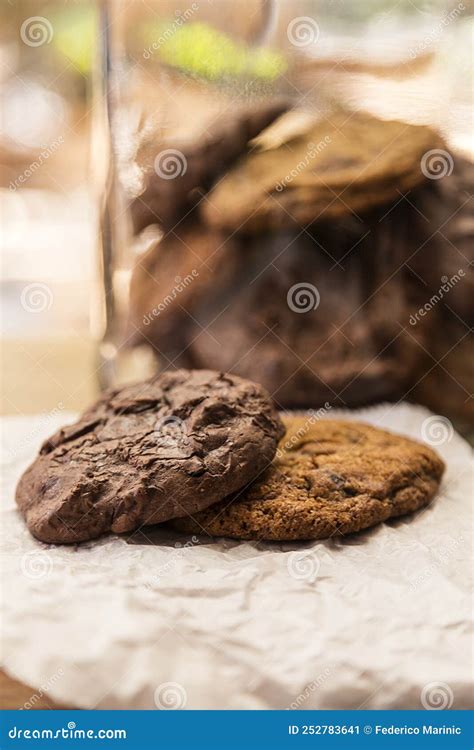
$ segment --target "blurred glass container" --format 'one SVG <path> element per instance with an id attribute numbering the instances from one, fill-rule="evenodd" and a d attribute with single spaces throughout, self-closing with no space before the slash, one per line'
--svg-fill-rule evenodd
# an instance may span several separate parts
<path id="1" fill-rule="evenodd" d="M 409 316 L 418 303 L 417 276 L 426 294 L 441 281 L 443 261 L 413 267 L 414 278 L 392 281 L 413 251 L 413 235 L 421 247 L 424 237 L 403 211 L 403 186 L 391 173 L 376 189 L 392 197 L 373 199 L 376 213 L 356 196 L 343 217 L 343 195 L 351 182 L 332 191 L 342 211 L 311 212 L 301 190 L 300 209 L 306 220 L 285 222 L 281 206 L 277 224 L 226 223 L 219 218 L 218 187 L 241 161 L 265 151 L 285 155 L 284 168 L 271 198 L 277 201 L 293 179 L 304 185 L 305 163 L 287 161 L 298 139 L 308 136 L 309 162 L 315 157 L 324 176 L 344 167 L 345 155 L 325 166 L 322 152 L 363 111 L 382 119 L 430 126 L 458 150 L 469 153 L 470 90 L 469 51 L 453 65 L 451 51 L 473 23 L 469 8 L 462 2 L 354 2 L 349 4 L 318 0 L 219 0 L 182 4 L 160 0 L 130 3 L 114 0 L 102 3 L 103 81 L 112 156 L 102 223 L 105 334 L 101 348 L 103 385 L 146 376 L 160 368 L 183 366 L 228 369 L 264 382 L 282 407 L 349 406 L 410 395 L 421 374 L 424 378 L 426 337 L 419 327 L 410 332 Z M 235 177 L 235 203 L 261 183 L 265 193 L 265 175 L 248 169 Z M 293 309 L 287 294 L 299 284 L 309 286 L 309 316 Z M 316 145 L 309 138 L 320 123 L 328 125 Z M 415 192 L 413 199 L 419 214 L 425 197 Z M 377 284 L 377 300 L 365 280 L 367 276 Z M 360 164 L 360 175 L 371 166 Z M 401 339 L 399 327 L 409 331 Z"/>
<path id="2" fill-rule="evenodd" d="M 97 295 L 97 197 L 90 180 L 89 159 L 93 80 L 98 22 L 97 0 L 78 0 L 73 4 L 57 0 L 20 0 L 0 4 L 0 191 L 2 275 L 2 343 L 4 354 L 3 411 L 9 413 L 27 413 L 57 409 L 59 398 L 65 409 L 79 409 L 98 392 L 95 371 L 96 343 L 91 336 L 90 313 L 91 302 Z"/>

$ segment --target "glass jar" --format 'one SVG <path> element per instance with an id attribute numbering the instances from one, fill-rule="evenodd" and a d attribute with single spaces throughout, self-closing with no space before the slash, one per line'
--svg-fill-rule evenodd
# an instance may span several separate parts
<path id="1" fill-rule="evenodd" d="M 0 4 L 0 56 L 2 61 L 0 79 L 0 205 L 3 378 L 3 413 L 55 412 L 59 409 L 78 411 L 98 394 L 95 371 L 97 331 L 90 316 L 90 309 L 97 295 L 97 230 L 96 193 L 90 172 L 89 145 L 91 137 L 95 64 L 95 41 L 98 36 L 97 0 L 83 0 L 67 3 L 62 0 L 21 0 Z"/>
<path id="2" fill-rule="evenodd" d="M 103 383 L 108 385 L 172 367 L 205 368 L 230 371 L 263 383 L 281 408 L 353 407 L 380 401 L 416 400 L 457 419 L 474 419 L 466 394 L 473 389 L 465 336 L 469 322 L 469 251 L 472 211 L 463 194 L 472 177 L 469 159 L 469 48 L 464 57 L 459 43 L 473 22 L 465 4 L 364 2 L 345 4 L 308 0 L 182 3 L 149 0 L 145 3 L 108 2 L 102 8 L 104 96 L 112 156 L 102 226 L 105 334 L 101 349 Z"/>

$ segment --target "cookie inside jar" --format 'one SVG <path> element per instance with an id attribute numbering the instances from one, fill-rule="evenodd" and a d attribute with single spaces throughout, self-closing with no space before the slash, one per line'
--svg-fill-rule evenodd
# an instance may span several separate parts
<path id="1" fill-rule="evenodd" d="M 450 312 L 440 304 L 427 315 L 419 314 L 427 300 L 437 293 L 443 278 L 457 288 L 451 302 L 465 321 L 469 277 L 453 248 L 453 238 L 467 248 L 473 221 L 461 187 L 472 177 L 473 165 L 459 156 L 442 184 L 430 178 L 425 154 L 442 153 L 446 143 L 434 129 L 397 120 L 383 120 L 366 112 L 334 106 L 330 111 L 306 112 L 278 99 L 216 120 L 211 133 L 192 142 L 174 144 L 188 166 L 184 175 L 171 181 L 152 168 L 145 177 L 142 191 L 132 202 L 132 221 L 137 239 L 157 225 L 161 233 L 134 266 L 130 288 L 129 338 L 134 346 L 146 342 L 156 353 L 158 366 L 172 362 L 178 366 L 229 371 L 264 384 L 280 408 L 314 408 L 326 403 L 344 408 L 410 396 L 438 410 L 448 403 L 451 414 L 465 412 L 465 394 L 474 378 L 461 362 L 442 395 L 431 386 L 430 366 L 442 344 L 438 333 L 457 326 Z M 453 338 L 462 340 L 463 332 L 458 328 Z M 433 231 L 446 218 L 443 232 Z M 151 152 L 160 151 L 160 144 L 155 141 Z"/>

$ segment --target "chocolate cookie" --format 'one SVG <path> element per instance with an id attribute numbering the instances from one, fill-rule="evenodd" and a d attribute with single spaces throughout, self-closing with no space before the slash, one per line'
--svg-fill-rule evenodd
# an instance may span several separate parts
<path id="1" fill-rule="evenodd" d="M 245 156 L 218 182 L 201 208 L 203 220 L 211 226 L 232 231 L 252 232 L 306 226 L 322 218 L 328 219 L 365 211 L 398 199 L 400 195 L 424 181 L 425 177 L 419 163 L 427 150 L 443 146 L 442 138 L 430 128 L 397 121 L 383 121 L 362 112 L 335 112 L 279 147 L 256 150 Z"/>
<path id="2" fill-rule="evenodd" d="M 194 222 L 182 226 L 179 232 L 166 235 L 135 267 L 131 285 L 131 321 L 135 328 L 135 341 L 152 342 L 157 351 L 183 367 L 204 367 L 231 372 L 264 384 L 279 405 L 289 408 L 310 408 L 329 401 L 340 406 L 359 405 L 385 399 L 400 398 L 417 378 L 426 352 L 431 318 L 413 328 L 408 325 L 409 316 L 419 305 L 411 300 L 418 292 L 410 286 L 421 285 L 421 294 L 426 296 L 426 288 L 403 264 L 413 253 L 411 238 L 407 234 L 426 222 L 410 204 L 397 205 L 381 223 L 378 214 L 363 224 L 347 216 L 344 222 L 321 224 L 303 233 L 290 231 L 254 237 L 225 237 Z M 429 242 L 417 255 L 429 251 L 431 264 L 436 262 L 436 251 Z"/>
<path id="3" fill-rule="evenodd" d="M 276 100 L 260 106 L 235 112 L 217 121 L 196 142 L 160 141 L 153 140 L 144 147 L 144 153 L 139 157 L 144 173 L 144 191 L 131 202 L 131 213 L 134 232 L 138 233 L 150 224 L 159 223 L 164 229 L 170 229 L 189 213 L 224 171 L 248 149 L 248 143 L 277 117 L 288 108 L 288 101 Z M 160 153 L 163 157 L 163 166 L 156 171 L 156 158 L 160 159 Z"/>
<path id="4" fill-rule="evenodd" d="M 330 420 L 315 421 L 314 417 L 293 417 L 286 420 L 287 432 L 281 441 L 273 464 L 247 489 L 197 514 L 172 521 L 173 527 L 188 533 L 199 533 L 243 539 L 283 541 L 325 538 L 343 535 L 365 529 L 390 518 L 414 511 L 426 505 L 437 491 L 445 465 L 434 451 L 422 444 L 361 423 Z"/>
<path id="5" fill-rule="evenodd" d="M 43 444 L 37 459 L 23 475 L 17 487 L 16 500 L 32 534 L 43 542 L 68 543 L 89 540 L 109 531 L 120 533 L 189 513 L 193 514 L 239 489 L 256 477 L 271 461 L 284 428 L 268 396 L 261 386 L 237 377 L 215 372 L 179 370 L 165 373 L 146 382 L 128 386 L 107 393 L 74 424 L 60 430 Z"/>

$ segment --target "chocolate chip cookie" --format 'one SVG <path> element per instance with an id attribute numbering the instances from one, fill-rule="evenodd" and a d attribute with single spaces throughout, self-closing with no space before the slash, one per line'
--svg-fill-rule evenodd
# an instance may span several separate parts
<path id="1" fill-rule="evenodd" d="M 399 199 L 400 195 L 426 180 L 419 163 L 426 152 L 444 145 L 440 136 L 430 128 L 397 121 L 384 121 L 362 112 L 339 111 L 313 125 L 303 134 L 299 134 L 281 145 L 254 151 L 242 157 L 213 188 L 200 208 L 204 222 L 213 227 L 234 231 L 254 232 L 305 226 L 322 219 L 332 219 L 358 212 L 363 212 Z"/>
<path id="2" fill-rule="evenodd" d="M 273 464 L 248 488 L 202 512 L 174 520 L 171 525 L 182 531 L 196 534 L 203 533 L 240 539 L 281 541 L 317 539 L 343 535 L 361 530 L 393 517 L 415 511 L 429 503 L 437 491 L 444 469 L 444 464 L 434 451 L 425 445 L 361 423 L 331 420 L 315 421 L 314 416 L 286 418 L 287 432 L 280 442 Z"/>
<path id="3" fill-rule="evenodd" d="M 237 377 L 216 372 L 177 370 L 165 373 L 148 381 L 108 392 L 74 424 L 60 430 L 43 444 L 37 459 L 23 475 L 17 487 L 16 500 L 31 533 L 40 540 L 50 543 L 72 543 L 91 539 L 109 531 L 123 533 L 183 515 L 193 514 L 235 492 L 259 475 L 271 462 L 284 429 L 268 395 L 261 386 Z"/>

